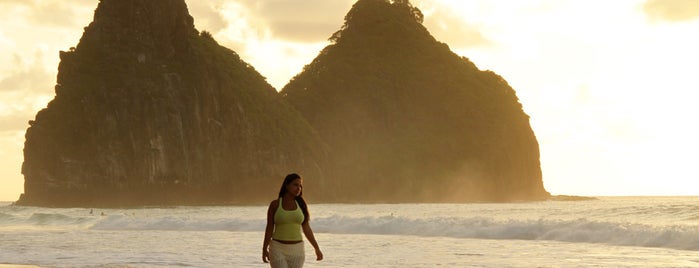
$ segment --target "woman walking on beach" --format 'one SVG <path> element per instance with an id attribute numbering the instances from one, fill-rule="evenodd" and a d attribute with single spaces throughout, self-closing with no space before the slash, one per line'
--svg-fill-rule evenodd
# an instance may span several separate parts
<path id="1" fill-rule="evenodd" d="M 312 230 L 309 223 L 309 214 L 306 202 L 302 197 L 303 179 L 297 174 L 293 173 L 286 176 L 280 190 L 278 199 L 271 202 L 268 209 L 266 226 L 262 252 L 262 258 L 265 263 L 269 262 L 272 268 L 283 267 L 293 268 L 296 267 L 302 267 L 305 259 L 304 243 L 302 239 L 301 230 L 314 248 L 318 261 L 323 260 L 323 255 L 316 241 Z"/>

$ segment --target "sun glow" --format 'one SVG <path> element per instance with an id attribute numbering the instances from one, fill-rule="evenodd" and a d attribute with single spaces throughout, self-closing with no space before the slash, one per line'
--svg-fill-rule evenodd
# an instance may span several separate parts
<path id="1" fill-rule="evenodd" d="M 431 1 L 422 2 L 441 3 L 452 12 L 463 14 L 460 21 L 478 28 L 492 46 L 453 48 L 457 53 L 469 57 L 482 69 L 490 69 L 500 74 L 515 88 L 540 142 L 542 166 L 546 188 L 553 193 L 612 195 L 696 194 L 697 187 L 675 187 L 679 185 L 693 186 L 699 175 L 692 167 L 692 152 L 699 150 L 699 143 L 694 139 L 699 133 L 691 123 L 693 115 L 699 114 L 699 108 L 691 104 L 699 84 L 692 73 L 699 56 L 692 48 L 699 46 L 699 39 L 688 38 L 687 34 L 699 28 L 697 20 L 678 23 L 649 22 L 643 14 L 643 1 L 612 1 L 601 6 L 583 1 L 519 1 L 515 4 L 499 2 Z"/>
<path id="2" fill-rule="evenodd" d="M 439 40 L 448 44 L 453 51 L 470 59 L 480 68 L 498 73 L 515 89 L 539 141 L 545 188 L 554 194 L 599 195 L 698 195 L 699 171 L 694 168 L 699 144 L 695 117 L 699 114 L 699 106 L 694 104 L 699 83 L 695 77 L 699 43 L 691 34 L 699 31 L 699 5 L 692 1 L 625 0 L 592 2 L 579 0 L 473 1 L 448 0 L 411 0 L 425 15 L 425 27 Z M 40 1 L 0 0 L 0 20 L 4 21 L 0 34 L 0 63 L 0 200 L 14 200 L 20 194 L 23 181 L 21 173 L 23 134 L 29 120 L 52 98 L 58 62 L 58 52 L 76 45 L 85 26 L 91 21 L 95 3 L 87 0 L 78 4 L 54 0 Z M 355 0 L 333 0 L 331 9 L 327 0 L 261 2 L 242 0 L 187 1 L 198 30 L 209 30 L 220 44 L 235 51 L 279 90 L 328 44 L 327 38 L 342 25 L 343 17 Z"/>

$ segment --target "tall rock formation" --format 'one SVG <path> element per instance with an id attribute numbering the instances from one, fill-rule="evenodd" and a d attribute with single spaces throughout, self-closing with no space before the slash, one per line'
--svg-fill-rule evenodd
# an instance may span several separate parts
<path id="1" fill-rule="evenodd" d="M 298 113 L 288 105 L 254 68 L 242 61 L 236 53 L 217 44 L 210 34 L 195 29 L 184 0 L 101 0 L 94 14 L 94 21 L 87 27 L 78 45 L 67 52 L 61 52 L 55 97 L 46 108 L 39 112 L 27 130 L 22 171 L 25 177 L 25 191 L 17 204 L 49 206 L 98 206 L 199 204 L 267 201 L 272 198 L 284 175 L 296 171 L 305 175 L 308 187 L 323 186 L 320 159 L 326 157 L 318 135 Z"/>
<path id="2" fill-rule="evenodd" d="M 281 91 L 284 97 L 303 114 L 328 145 L 330 162 L 328 175 L 340 183 L 339 188 L 345 190 L 339 196 L 342 200 L 459 202 L 464 201 L 501 201 L 542 199 L 549 196 L 543 187 L 537 140 L 515 92 L 502 77 L 490 71 L 481 71 L 470 61 L 453 53 L 446 45 L 435 40 L 422 24 L 423 14 L 406 0 L 359 0 L 346 15 L 344 27 L 332 36 L 330 44 Z"/>

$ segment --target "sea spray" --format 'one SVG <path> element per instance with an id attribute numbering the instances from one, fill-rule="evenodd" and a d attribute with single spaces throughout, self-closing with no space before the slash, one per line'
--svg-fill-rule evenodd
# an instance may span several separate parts
<path id="1" fill-rule="evenodd" d="M 339 215 L 314 218 L 312 223 L 315 232 L 339 234 L 406 235 L 415 236 L 510 240 L 542 240 L 581 243 L 599 243 L 615 245 L 655 247 L 662 247 L 689 250 L 699 250 L 699 227 L 673 225 L 665 226 L 595 221 L 585 219 L 569 220 L 512 220 L 502 221 L 484 217 L 463 218 L 455 217 L 447 217 L 416 219 L 392 216 L 366 217 L 355 217 Z M 262 232 L 264 227 L 264 219 L 212 218 L 206 219 L 184 216 L 136 217 L 125 215 L 114 215 L 99 219 L 89 228 L 93 230 L 146 230 Z M 70 220 L 60 217 L 54 217 L 59 224 Z"/>
<path id="2" fill-rule="evenodd" d="M 696 204 L 696 198 L 664 199 L 660 198 L 644 199 L 645 204 L 631 199 L 614 198 L 600 201 L 574 203 L 562 202 L 550 202 L 515 204 L 380 204 L 372 205 L 350 204 L 311 204 L 312 216 L 311 223 L 316 233 L 372 235 L 390 235 L 468 239 L 547 241 L 664 248 L 699 251 L 699 223 L 695 220 L 699 215 Z M 13 206 L 0 207 L 0 228 L 11 228 L 110 231 L 193 231 L 264 232 L 266 207 L 259 206 L 245 207 L 182 207 L 97 210 L 81 209 L 59 209 Z"/>

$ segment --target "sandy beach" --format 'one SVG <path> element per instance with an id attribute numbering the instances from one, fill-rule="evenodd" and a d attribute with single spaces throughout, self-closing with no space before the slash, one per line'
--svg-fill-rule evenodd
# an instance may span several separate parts
<path id="1" fill-rule="evenodd" d="M 11 264 L 0 264 L 0 268 L 40 268 L 40 266 L 31 265 L 27 265 Z"/>

